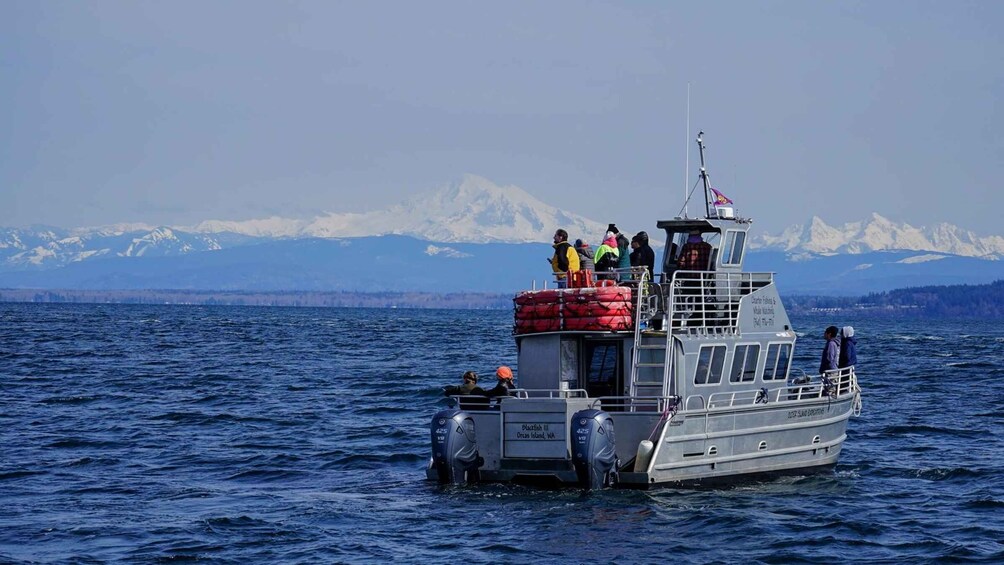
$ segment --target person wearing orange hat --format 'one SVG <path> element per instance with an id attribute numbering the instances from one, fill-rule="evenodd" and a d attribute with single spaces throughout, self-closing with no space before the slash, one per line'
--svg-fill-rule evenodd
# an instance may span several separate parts
<path id="1" fill-rule="evenodd" d="M 485 396 L 490 398 L 503 397 L 507 397 L 511 395 L 511 390 L 515 388 L 512 370 L 507 366 L 500 366 L 495 373 L 498 381 L 495 387 L 485 392 Z"/>

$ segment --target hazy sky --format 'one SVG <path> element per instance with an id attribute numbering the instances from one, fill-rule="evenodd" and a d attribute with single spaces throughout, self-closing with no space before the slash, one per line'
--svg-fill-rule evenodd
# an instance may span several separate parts
<path id="1" fill-rule="evenodd" d="M 863 219 L 872 211 L 919 226 L 948 221 L 987 235 L 1000 233 L 1004 168 L 1004 2 L 557 2 L 163 2 L 3 1 L 0 13 L 0 226 L 48 223 L 65 227 L 133 221 L 161 224 L 377 209 L 475 172 L 499 184 L 517 184 L 546 202 L 634 232 L 679 212 L 684 188 L 686 89 L 692 83 L 692 129 L 705 129 L 712 181 L 764 230 L 775 231 L 818 214 L 830 223 Z M 697 181 L 694 150 L 690 181 Z"/>

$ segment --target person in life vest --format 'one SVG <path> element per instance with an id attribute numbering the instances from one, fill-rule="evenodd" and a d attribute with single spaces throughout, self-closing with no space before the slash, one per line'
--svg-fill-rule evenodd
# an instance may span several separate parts
<path id="1" fill-rule="evenodd" d="M 567 284 L 567 273 L 571 271 L 578 271 L 580 267 L 578 254 L 574 248 L 568 243 L 568 233 L 563 229 L 557 229 L 553 237 L 555 253 L 549 261 L 552 267 L 553 272 L 556 274 L 558 287 L 563 289 Z"/>

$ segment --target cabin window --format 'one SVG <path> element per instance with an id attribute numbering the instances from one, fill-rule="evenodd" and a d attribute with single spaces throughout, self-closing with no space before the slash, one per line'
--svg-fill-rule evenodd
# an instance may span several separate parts
<path id="1" fill-rule="evenodd" d="M 730 372 L 730 382 L 748 382 L 753 381 L 755 377 L 758 358 L 760 348 L 759 344 L 750 344 L 746 345 L 738 345 L 734 353 L 732 368 Z"/>
<path id="2" fill-rule="evenodd" d="M 585 346 L 586 390 L 589 397 L 612 396 L 619 396 L 621 389 L 620 358 L 619 352 L 621 341 L 586 341 Z"/>
<path id="3" fill-rule="evenodd" d="M 709 384 L 719 384 L 721 380 L 726 353 L 726 346 L 722 345 L 714 346 L 702 346 L 700 349 L 694 383 L 698 385 Z"/>
<path id="4" fill-rule="evenodd" d="M 741 262 L 746 232 L 737 230 L 730 230 L 726 232 L 725 242 L 722 249 L 721 258 L 722 265 L 739 265 Z"/>
<path id="5" fill-rule="evenodd" d="M 768 347 L 763 380 L 778 380 L 787 378 L 790 362 L 792 344 L 785 343 L 783 344 L 770 344 Z"/>

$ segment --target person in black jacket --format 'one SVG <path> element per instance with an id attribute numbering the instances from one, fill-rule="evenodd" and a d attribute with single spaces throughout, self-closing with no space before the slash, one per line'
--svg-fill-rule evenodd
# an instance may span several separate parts
<path id="1" fill-rule="evenodd" d="M 632 267 L 641 266 L 647 267 L 650 276 L 649 280 L 654 280 L 655 272 L 654 266 L 655 262 L 655 254 L 649 244 L 649 239 L 648 234 L 644 231 L 640 231 L 631 239 L 631 246 L 633 250 L 630 256 L 630 263 Z"/>
<path id="2" fill-rule="evenodd" d="M 515 388 L 513 381 L 513 374 L 510 368 L 506 366 L 501 366 L 497 369 L 496 374 L 498 381 L 495 387 L 483 393 L 489 398 L 506 397 L 511 396 L 511 390 Z"/>
<path id="3" fill-rule="evenodd" d="M 469 395 L 484 395 L 485 391 L 481 387 L 477 386 L 478 376 L 475 371 L 467 371 L 462 375 L 463 384 L 458 386 L 452 385 L 444 388 L 444 396 Z"/>

